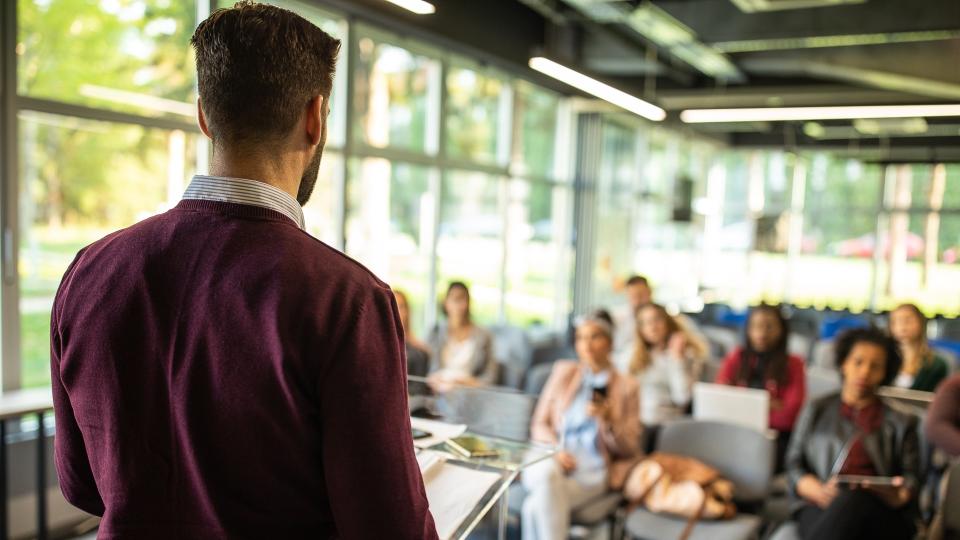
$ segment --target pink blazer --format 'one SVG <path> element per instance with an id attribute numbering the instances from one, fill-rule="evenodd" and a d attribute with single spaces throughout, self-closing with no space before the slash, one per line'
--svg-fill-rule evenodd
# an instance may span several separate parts
<path id="1" fill-rule="evenodd" d="M 608 388 L 608 399 L 611 409 L 609 422 L 601 420 L 599 447 L 608 464 L 608 482 L 611 488 L 617 490 L 621 488 L 630 468 L 641 455 L 641 436 L 642 430 L 639 414 L 639 385 L 634 378 L 619 373 L 612 369 Z M 557 361 L 534 409 L 531 427 L 532 441 L 555 445 L 559 443 L 559 432 L 563 416 L 579 389 L 582 376 L 579 362 L 571 361 Z"/>

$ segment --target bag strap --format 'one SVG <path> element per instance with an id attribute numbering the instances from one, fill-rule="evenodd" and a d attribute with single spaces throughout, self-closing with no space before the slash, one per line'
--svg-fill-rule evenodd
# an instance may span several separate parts
<path id="1" fill-rule="evenodd" d="M 702 516 L 706 506 L 708 495 L 707 490 L 708 488 L 704 488 L 703 491 L 704 496 L 700 505 L 696 513 L 688 519 L 687 523 L 678 540 L 689 540 L 695 526 Z"/>
<path id="2" fill-rule="evenodd" d="M 644 504 L 645 499 L 650 495 L 654 489 L 666 475 L 666 471 L 661 467 L 661 472 L 642 495 L 635 500 L 631 501 L 630 502 L 627 507 L 627 514 L 631 513 L 635 509 Z"/>

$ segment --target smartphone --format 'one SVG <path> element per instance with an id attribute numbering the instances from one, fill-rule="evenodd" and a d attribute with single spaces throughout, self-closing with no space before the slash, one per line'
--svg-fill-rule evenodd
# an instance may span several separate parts
<path id="1" fill-rule="evenodd" d="M 500 453 L 496 450 L 491 448 L 479 438 L 470 436 L 462 436 L 448 440 L 447 445 L 453 450 L 464 457 L 471 458 L 483 458 L 498 457 Z"/>
<path id="2" fill-rule="evenodd" d="M 608 389 L 606 385 L 593 388 L 592 399 L 593 403 L 600 403 L 605 402 L 608 394 Z"/>
<path id="3" fill-rule="evenodd" d="M 416 439 L 422 439 L 430 436 L 433 435 L 429 432 L 414 428 L 412 432 L 413 434 L 413 438 Z"/>

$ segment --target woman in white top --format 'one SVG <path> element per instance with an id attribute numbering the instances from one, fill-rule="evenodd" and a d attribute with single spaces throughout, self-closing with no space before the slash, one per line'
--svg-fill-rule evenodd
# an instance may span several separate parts
<path id="1" fill-rule="evenodd" d="M 444 393 L 456 386 L 478 386 L 491 385 L 496 382 L 497 366 L 492 353 L 492 337 L 489 332 L 473 323 L 470 313 L 470 295 L 467 286 L 461 282 L 451 282 L 443 303 L 443 311 L 446 318 L 446 324 L 439 323 L 432 331 L 428 340 L 432 350 L 431 372 L 428 378 L 428 382 L 433 390 L 439 393 Z"/>
<path id="2" fill-rule="evenodd" d="M 638 338 L 627 372 L 637 377 L 641 386 L 641 406 L 640 415 L 644 425 L 653 426 L 683 415 L 691 399 L 692 386 L 699 372 L 707 351 L 705 344 L 685 328 L 660 305 L 650 303 L 639 311 L 637 321 Z"/>

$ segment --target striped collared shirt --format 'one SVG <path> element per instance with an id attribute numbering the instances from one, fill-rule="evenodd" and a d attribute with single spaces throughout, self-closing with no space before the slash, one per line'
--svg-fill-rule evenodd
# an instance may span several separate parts
<path id="1" fill-rule="evenodd" d="M 246 179 L 201 175 L 195 175 L 183 195 L 183 199 L 203 200 L 216 201 L 262 207 L 281 213 L 290 219 L 301 229 L 305 229 L 305 222 L 302 208 L 296 200 L 287 193 L 271 185 L 258 181 Z"/>

